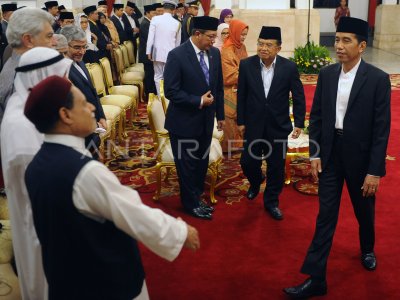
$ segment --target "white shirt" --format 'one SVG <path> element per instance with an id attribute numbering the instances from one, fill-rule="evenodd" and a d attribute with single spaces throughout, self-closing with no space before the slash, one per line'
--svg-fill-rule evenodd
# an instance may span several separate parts
<path id="1" fill-rule="evenodd" d="M 346 74 L 343 69 L 343 66 L 339 78 L 338 85 L 336 105 L 336 116 L 335 129 L 343 129 L 343 123 L 347 108 L 350 94 L 355 77 L 358 69 L 361 62 L 361 58 L 358 63 L 349 71 Z"/>
<path id="2" fill-rule="evenodd" d="M 124 11 L 124 13 L 127 17 L 132 28 L 132 29 L 136 28 L 136 24 L 133 18 L 130 16 Z"/>
<path id="3" fill-rule="evenodd" d="M 85 73 L 81 67 L 80 67 L 74 60 L 73 65 L 81 74 L 84 78 L 86 78 L 87 81 L 88 79 Z"/>
<path id="4" fill-rule="evenodd" d="M 73 203 L 79 212 L 86 216 L 99 222 L 110 220 L 122 231 L 146 245 L 151 250 L 158 255 L 166 259 L 171 261 L 176 258 L 182 248 L 187 236 L 187 228 L 186 223 L 170 216 L 158 209 L 154 209 L 142 203 L 139 194 L 131 188 L 122 185 L 114 174 L 103 164 L 97 161 L 90 161 L 81 170 L 75 180 L 73 188 Z M 53 134 L 55 135 L 45 135 L 45 142 L 61 144 L 72 148 L 84 155 L 90 156 L 85 148 L 84 139 L 70 135 Z"/>
<path id="5" fill-rule="evenodd" d="M 200 63 L 200 53 L 203 52 L 204 54 L 204 59 L 208 69 L 209 69 L 209 60 L 207 51 L 200 50 L 193 42 L 191 38 L 189 39 L 195 51 L 196 55 L 197 58 Z"/>
<path id="6" fill-rule="evenodd" d="M 268 67 L 267 68 L 260 58 L 261 70 L 261 74 L 263 82 L 264 90 L 266 99 L 268 96 L 269 92 L 274 74 L 274 70 L 276 62 L 276 56 L 272 64 Z"/>

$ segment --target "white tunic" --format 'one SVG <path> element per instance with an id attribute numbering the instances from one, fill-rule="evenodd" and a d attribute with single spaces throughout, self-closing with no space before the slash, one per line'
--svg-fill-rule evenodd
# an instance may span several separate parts
<path id="1" fill-rule="evenodd" d="M 148 38 L 147 42 L 146 55 L 151 54 L 153 61 L 166 63 L 166 62 L 169 51 L 180 45 L 181 39 L 181 26 L 180 22 L 173 18 L 170 13 L 164 13 L 163 15 L 152 17 L 150 24 Z"/>

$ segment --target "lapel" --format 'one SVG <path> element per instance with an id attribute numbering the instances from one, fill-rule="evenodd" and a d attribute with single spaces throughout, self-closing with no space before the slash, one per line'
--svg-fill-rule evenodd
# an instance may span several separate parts
<path id="1" fill-rule="evenodd" d="M 90 75 L 85 67 L 83 62 L 82 61 L 77 63 L 81 68 L 84 72 L 87 77 L 87 79 L 83 76 L 79 70 L 74 66 L 71 68 L 75 74 L 80 80 L 83 84 L 89 86 L 91 89 L 90 79 Z"/>
<path id="2" fill-rule="evenodd" d="M 113 14 L 112 18 L 114 22 L 113 21 L 114 25 L 118 28 L 117 29 L 118 32 L 123 31 L 122 25 L 121 24 L 118 18 L 114 15 Z"/>
<path id="3" fill-rule="evenodd" d="M 214 59 L 215 59 L 212 54 L 212 50 L 210 49 L 207 53 L 209 61 L 209 77 L 210 89 L 211 89 L 214 82 L 214 80 L 212 80 L 214 75 L 214 64 L 215 66 Z"/>
<path id="4" fill-rule="evenodd" d="M 199 59 L 198 61 L 197 55 L 194 48 L 193 47 L 190 40 L 189 39 L 186 43 L 186 52 L 187 56 L 193 67 L 193 70 L 197 73 L 198 77 L 202 79 L 203 83 L 206 85 L 208 85 L 204 74 L 200 66 Z M 211 75 L 209 78 L 210 78 L 211 81 Z"/>
<path id="5" fill-rule="evenodd" d="M 272 97 L 274 94 L 276 89 L 276 85 L 279 84 L 279 80 L 278 76 L 281 70 L 281 60 L 280 56 L 277 55 L 276 58 L 273 77 L 271 83 L 270 89 L 268 94 L 268 98 Z"/>
<path id="6" fill-rule="evenodd" d="M 254 71 L 250 70 L 251 73 L 253 73 L 255 87 L 255 91 L 259 91 L 260 98 L 264 100 L 265 100 L 266 96 L 265 95 L 264 87 L 262 79 L 261 71 L 261 67 L 260 58 L 256 55 L 252 58 L 253 62 Z"/>
<path id="7" fill-rule="evenodd" d="M 337 66 L 330 75 L 328 81 L 329 87 L 329 91 L 331 106 L 332 109 L 331 110 L 336 116 L 336 110 L 337 94 L 339 77 L 341 72 L 341 64 L 337 64 Z"/>
<path id="8" fill-rule="evenodd" d="M 352 87 L 349 98 L 348 106 L 346 112 L 350 109 L 356 98 L 360 90 L 364 84 L 367 78 L 367 70 L 365 62 L 362 59 L 361 62 L 357 71 Z"/>

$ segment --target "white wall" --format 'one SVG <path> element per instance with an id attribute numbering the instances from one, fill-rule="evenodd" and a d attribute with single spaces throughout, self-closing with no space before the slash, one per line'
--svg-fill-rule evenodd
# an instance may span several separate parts
<path id="1" fill-rule="evenodd" d="M 369 5 L 368 0 L 349 0 L 349 7 L 351 16 L 362 19 L 367 21 L 368 17 L 368 11 Z M 334 19 L 335 9 L 316 9 L 319 10 L 321 23 L 320 24 L 320 32 L 335 32 L 336 30 L 334 23 Z"/>

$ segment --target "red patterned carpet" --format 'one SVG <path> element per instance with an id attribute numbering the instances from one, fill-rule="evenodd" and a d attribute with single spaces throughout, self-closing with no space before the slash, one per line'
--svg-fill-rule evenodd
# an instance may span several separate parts
<path id="1" fill-rule="evenodd" d="M 261 193 L 254 201 L 248 201 L 244 196 L 247 189 L 247 181 L 242 175 L 238 161 L 239 153 L 223 160 L 222 176 L 216 189 L 216 196 L 219 201 L 212 222 L 192 218 L 184 213 L 179 202 L 179 191 L 174 172 L 163 185 L 161 199 L 157 204 L 152 201 L 155 189 L 154 163 L 151 134 L 147 128 L 145 111 L 142 107 L 141 116 L 129 134 L 131 140 L 127 149 L 132 159 L 117 158 L 106 163 L 114 171 L 123 183 L 137 189 L 146 204 L 159 208 L 172 215 L 181 217 L 199 230 L 201 241 L 201 249 L 194 253 L 185 249 L 173 263 L 165 261 L 142 247 L 142 254 L 147 276 L 147 285 L 152 299 L 285 299 L 281 288 L 302 281 L 305 277 L 298 272 L 313 234 L 318 207 L 317 188 L 309 178 L 307 171 L 309 167 L 307 163 L 301 160 L 293 163 L 291 172 L 297 182 L 285 187 L 280 200 L 285 219 L 281 222 L 274 221 L 263 210 Z M 328 266 L 328 295 L 323 299 L 400 299 L 399 279 L 400 275 L 400 234 L 398 222 L 400 214 L 398 179 L 400 175 L 399 155 L 400 151 L 400 76 L 394 75 L 392 79 L 392 129 L 387 162 L 387 176 L 383 179 L 377 196 L 376 215 L 376 230 L 377 234 L 376 249 L 378 260 L 378 269 L 374 272 L 368 272 L 363 269 L 359 260 L 358 229 L 347 192 L 343 196 L 339 222 Z M 308 76 L 305 88 L 308 109 L 311 105 L 315 87 L 315 77 Z"/>

